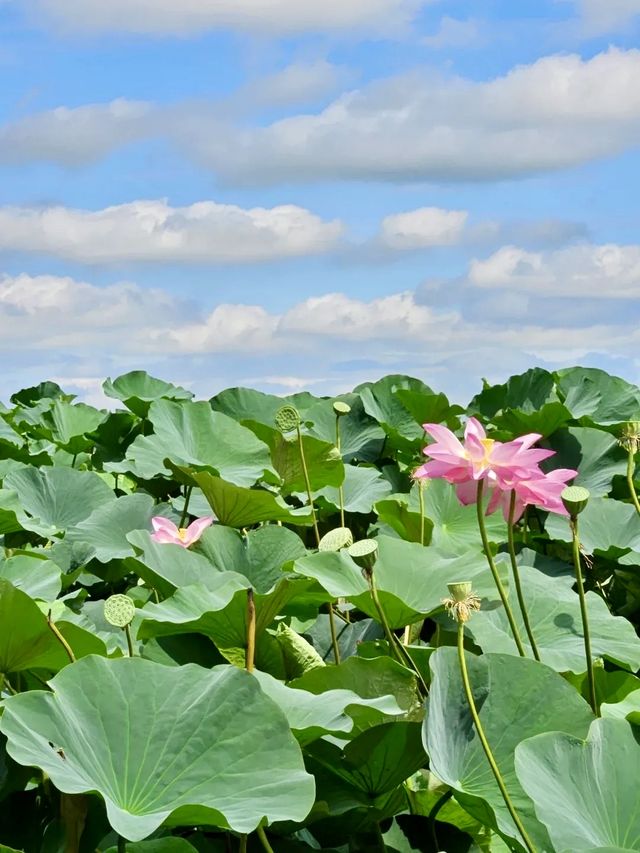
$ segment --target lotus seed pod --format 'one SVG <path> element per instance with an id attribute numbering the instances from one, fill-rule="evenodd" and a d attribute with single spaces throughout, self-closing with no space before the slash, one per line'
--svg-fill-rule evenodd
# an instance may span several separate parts
<path id="1" fill-rule="evenodd" d="M 131 623 L 135 615 L 136 611 L 134 603 L 128 596 L 121 594 L 115 594 L 106 599 L 104 603 L 104 616 L 107 622 L 115 627 L 124 628 Z"/>
<path id="2" fill-rule="evenodd" d="M 345 548 L 349 548 L 353 543 L 353 536 L 350 530 L 345 527 L 338 527 L 325 534 L 321 539 L 318 546 L 319 551 L 326 551 L 335 552 Z"/>
<path id="3" fill-rule="evenodd" d="M 450 583 L 447 585 L 451 597 L 457 602 L 463 601 L 471 594 L 472 588 L 471 582 L 458 582 L 456 583 Z"/>
<path id="4" fill-rule="evenodd" d="M 564 506 L 572 518 L 575 517 L 584 510 L 587 505 L 590 496 L 590 492 L 585 488 L 578 486 L 565 487 L 561 494 L 561 498 Z"/>
<path id="5" fill-rule="evenodd" d="M 346 415 L 350 413 L 351 407 L 346 403 L 342 401 L 335 401 L 333 404 L 333 409 L 335 413 L 338 417 Z"/>
<path id="6" fill-rule="evenodd" d="M 369 571 L 373 569 L 378 557 L 378 543 L 372 539 L 363 539 L 352 544 L 348 549 L 349 555 L 360 568 Z"/>
<path id="7" fill-rule="evenodd" d="M 635 454 L 640 446 L 640 421 L 633 421 L 625 424 L 622 430 L 622 434 L 619 442 L 626 448 L 630 450 Z"/>
<path id="8" fill-rule="evenodd" d="M 292 431 L 298 427 L 301 419 L 298 410 L 293 406 L 287 405 L 280 408 L 275 415 L 275 423 L 278 429 L 284 432 Z"/>

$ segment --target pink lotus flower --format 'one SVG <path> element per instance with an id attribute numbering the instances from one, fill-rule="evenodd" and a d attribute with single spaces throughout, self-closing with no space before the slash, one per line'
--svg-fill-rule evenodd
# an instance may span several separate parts
<path id="1" fill-rule="evenodd" d="M 515 519 L 520 517 L 526 505 L 534 504 L 551 511 L 567 515 L 559 496 L 568 481 L 577 475 L 577 471 L 561 468 L 546 475 L 539 467 L 539 462 L 554 455 L 554 451 L 531 447 L 542 435 L 531 433 L 508 442 L 501 442 L 487 438 L 484 429 L 477 419 L 472 417 L 467 421 L 463 443 L 450 430 L 442 425 L 425 424 L 424 428 L 436 441 L 424 448 L 425 455 L 431 456 L 432 460 L 419 467 L 414 473 L 414 477 L 442 478 L 455 485 L 458 499 L 464 505 L 476 503 L 478 480 L 485 480 L 491 493 L 487 514 L 493 513 L 500 505 L 508 520 L 511 491 L 516 491 Z"/>
<path id="2" fill-rule="evenodd" d="M 206 528 L 210 526 L 213 522 L 213 517 L 206 517 L 200 518 L 191 523 L 187 528 L 179 528 L 170 520 L 161 516 L 157 516 L 150 519 L 155 533 L 151 534 L 151 539 L 159 543 L 165 544 L 169 543 L 178 545 L 187 548 L 198 540 Z"/>
<path id="3" fill-rule="evenodd" d="M 539 474 L 538 462 L 553 455 L 553 450 L 531 449 L 531 445 L 540 438 L 539 434 L 532 433 L 506 443 L 487 438 L 485 430 L 477 419 L 472 417 L 467 421 L 463 443 L 446 427 L 436 424 L 423 424 L 424 428 L 436 441 L 424 448 L 424 454 L 432 457 L 432 461 L 425 463 L 414 472 L 414 477 L 443 478 L 452 484 L 470 484 L 484 478 L 492 485 L 510 489 L 511 482 Z M 469 486 L 459 490 L 458 495 L 462 503 L 471 503 Z"/>

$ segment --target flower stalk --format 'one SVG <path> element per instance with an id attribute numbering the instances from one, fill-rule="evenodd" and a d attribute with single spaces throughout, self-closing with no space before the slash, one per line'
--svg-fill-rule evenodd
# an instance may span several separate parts
<path id="1" fill-rule="evenodd" d="M 507 597 L 494 560 L 492 556 L 485 525 L 483 500 L 484 492 L 484 480 L 480 479 L 477 484 L 477 491 L 476 508 L 478 525 L 485 555 L 495 584 L 502 603 L 504 607 L 507 618 L 518 652 L 521 657 L 526 657 L 525 652 L 514 616 Z"/>
<path id="2" fill-rule="evenodd" d="M 509 516 L 507 529 L 508 537 L 508 548 L 516 593 L 521 614 L 529 642 L 535 659 L 540 662 L 540 656 L 530 623 L 528 612 L 521 584 L 520 574 L 515 551 L 514 534 L 516 504 L 517 494 L 515 490 L 512 490 L 510 499 L 509 510 Z"/>
<path id="3" fill-rule="evenodd" d="M 625 425 L 620 443 L 627 449 L 627 461 L 626 478 L 628 486 L 630 498 L 639 516 L 640 514 L 640 502 L 636 491 L 634 482 L 635 466 L 635 457 L 638 451 L 640 444 L 640 423 L 636 422 L 632 422 Z"/>
<path id="4" fill-rule="evenodd" d="M 245 667 L 248 673 L 253 673 L 254 669 L 256 636 L 256 610 L 253 590 L 250 586 L 247 590 L 247 631 L 246 640 Z"/>
<path id="5" fill-rule="evenodd" d="M 76 659 L 75 655 L 69 644 L 52 620 L 52 611 L 49 609 L 47 617 L 47 623 L 49 628 L 64 649 L 71 663 L 75 663 Z"/>

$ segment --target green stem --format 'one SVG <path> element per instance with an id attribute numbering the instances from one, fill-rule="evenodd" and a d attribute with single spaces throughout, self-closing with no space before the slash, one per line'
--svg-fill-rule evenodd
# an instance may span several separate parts
<path id="1" fill-rule="evenodd" d="M 387 848 L 386 847 L 379 821 L 374 821 L 374 834 L 375 834 L 379 850 L 383 853 L 386 853 Z"/>
<path id="2" fill-rule="evenodd" d="M 185 501 L 179 525 L 179 528 L 184 528 L 188 513 L 188 509 L 189 503 L 193 489 L 193 486 L 188 486 L 185 491 Z"/>
<path id="3" fill-rule="evenodd" d="M 430 831 L 434 845 L 434 850 L 441 850 L 438 840 L 436 830 L 436 819 L 438 814 L 443 807 L 453 796 L 453 789 L 448 789 L 436 802 L 430 811 L 427 818 L 429 823 Z"/>
<path id="4" fill-rule="evenodd" d="M 344 491 L 343 484 L 341 484 L 338 490 L 339 494 L 340 516 L 340 521 L 341 527 L 345 527 L 344 500 Z M 336 415 L 336 447 L 341 456 L 340 418 L 340 415 Z"/>
<path id="5" fill-rule="evenodd" d="M 117 849 L 118 853 L 126 853 L 126 839 L 118 834 Z"/>
<path id="6" fill-rule="evenodd" d="M 424 490 L 424 479 L 418 479 L 419 498 L 420 520 L 420 544 L 424 546 L 424 527 L 425 513 Z"/>
<path id="7" fill-rule="evenodd" d="M 256 610 L 253 590 L 251 587 L 247 589 L 247 635 L 246 642 L 245 665 L 246 670 L 251 674 L 254 670 L 255 651 L 256 635 Z"/>
<path id="8" fill-rule="evenodd" d="M 591 707 L 595 715 L 599 716 L 595 686 L 595 681 L 590 640 L 590 633 L 580 558 L 580 546 L 579 542 L 577 516 L 571 516 L 570 525 L 572 536 L 572 547 L 574 566 L 580 604 L 583 632 L 588 684 Z"/>
<path id="9" fill-rule="evenodd" d="M 313 526 L 316 540 L 316 546 L 319 547 L 320 541 L 320 535 L 316 516 L 308 470 L 304 450 L 302 436 L 299 423 L 296 427 L 302 468 L 313 522 Z"/>
<path id="10" fill-rule="evenodd" d="M 338 641 L 334 608 L 332 602 L 328 602 L 328 609 L 329 623 L 334 660 L 337 665 L 341 663 L 341 658 Z"/>
<path id="11" fill-rule="evenodd" d="M 478 524 L 485 555 L 506 614 L 512 634 L 520 656 L 525 657 L 525 653 L 517 626 L 494 560 L 490 548 L 484 520 L 484 508 L 483 504 L 484 484 L 484 480 L 480 479 L 478 482 L 476 507 Z"/>
<path id="12" fill-rule="evenodd" d="M 520 610 L 527 635 L 534 656 L 537 661 L 540 661 L 540 656 L 530 623 L 527 609 L 521 584 L 520 574 L 515 551 L 514 534 L 514 523 L 516 503 L 516 491 L 512 489 L 510 500 L 508 526 L 507 530 L 508 538 L 508 548 L 516 593 Z"/>
<path id="13" fill-rule="evenodd" d="M 47 622 L 49 628 L 63 647 L 71 663 L 75 663 L 76 658 L 69 644 L 52 620 L 51 615 L 51 610 L 48 611 Z"/>
<path id="14" fill-rule="evenodd" d="M 270 844 L 267 838 L 264 828 L 260 824 L 256 830 L 258 836 L 266 853 L 274 853 L 273 849 Z"/>
<path id="15" fill-rule="evenodd" d="M 525 546 L 528 544 L 528 506 L 525 506 L 522 518 L 523 523 L 522 536 L 522 541 Z"/>
<path id="16" fill-rule="evenodd" d="M 458 621 L 457 645 L 459 662 L 465 694 L 476 730 L 487 759 L 504 801 L 513 821 L 516 826 L 529 853 L 537 853 L 514 807 L 495 759 L 492 752 L 479 717 L 473 696 L 466 665 L 464 646 L 464 625 L 463 621 Z"/>
<path id="17" fill-rule="evenodd" d="M 384 609 L 380 600 L 372 571 L 370 571 L 366 574 L 372 599 L 378 613 L 392 655 L 398 663 L 411 669 L 415 674 L 425 695 L 428 693 L 428 689 L 421 674 L 413 660 L 402 643 L 390 628 Z"/>
<path id="18" fill-rule="evenodd" d="M 635 441 L 629 441 L 628 453 L 627 472 L 626 476 L 630 495 L 632 502 L 639 516 L 640 514 L 640 502 L 634 486 L 635 460 L 635 454 L 637 447 Z"/>
<path id="19" fill-rule="evenodd" d="M 124 629 L 125 631 L 127 642 L 129 656 L 130 658 L 134 657 L 134 650 L 133 645 L 130 628 L 130 625 L 126 625 Z"/>
<path id="20" fill-rule="evenodd" d="M 247 834 L 241 834 L 239 840 L 239 844 L 238 853 L 247 853 L 247 842 L 248 838 Z"/>

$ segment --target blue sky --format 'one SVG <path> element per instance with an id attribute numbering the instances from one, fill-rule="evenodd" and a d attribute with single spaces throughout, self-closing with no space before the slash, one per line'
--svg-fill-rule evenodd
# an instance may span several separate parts
<path id="1" fill-rule="evenodd" d="M 322 0 L 0 0 L 0 331 L 5 369 L 0 378 L 0 396 L 49 377 L 92 402 L 100 402 L 101 379 L 138 367 L 187 386 L 203 397 L 237 383 L 282 393 L 307 387 L 317 393 L 333 393 L 391 372 L 408 372 L 465 403 L 484 377 L 497 382 L 530 366 L 598 365 L 638 383 L 640 377 L 640 215 L 637 204 L 640 130 L 640 0 Z"/>

